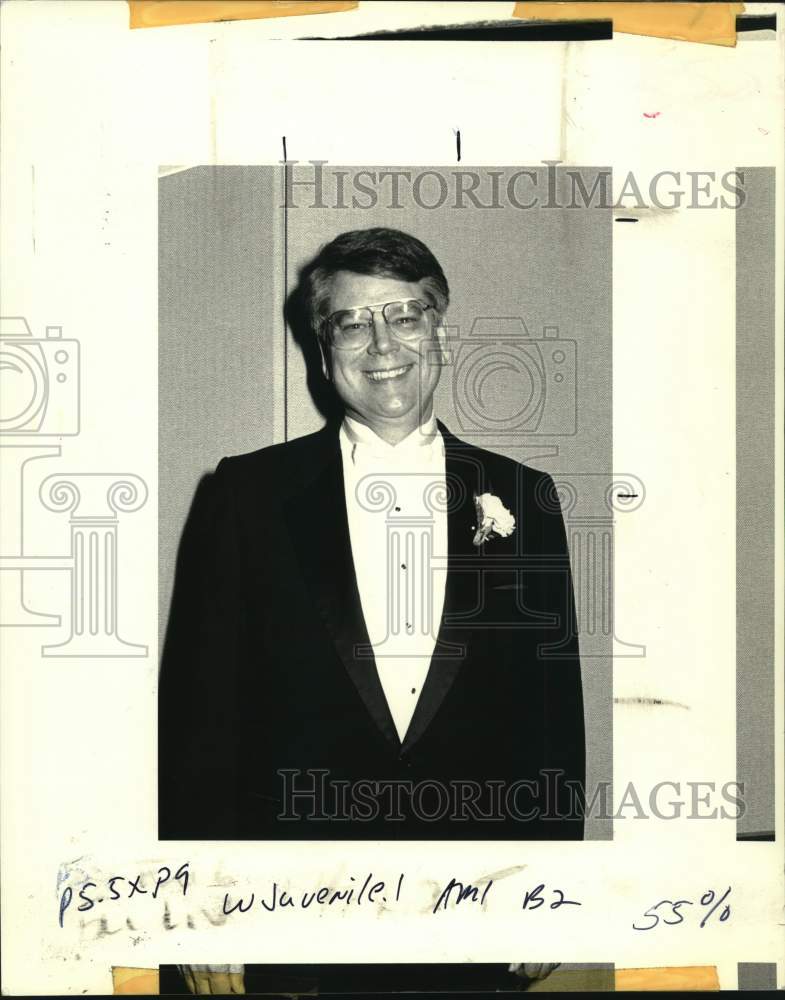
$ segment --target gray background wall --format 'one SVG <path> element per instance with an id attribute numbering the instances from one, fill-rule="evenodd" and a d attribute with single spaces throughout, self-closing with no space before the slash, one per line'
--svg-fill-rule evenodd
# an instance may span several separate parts
<path id="1" fill-rule="evenodd" d="M 775 816 L 775 581 L 774 577 L 775 525 L 775 172 L 773 168 L 740 168 L 744 176 L 746 201 L 736 212 L 736 622 L 737 715 L 737 780 L 744 783 L 747 811 L 737 822 L 737 837 L 774 840 Z"/>
<path id="2" fill-rule="evenodd" d="M 223 455 L 253 450 L 281 438 L 294 438 L 318 428 L 324 421 L 308 389 L 304 357 L 291 336 L 283 337 L 284 292 L 293 289 L 299 269 L 327 239 L 346 229 L 385 225 L 409 231 L 428 244 L 442 264 L 453 292 L 448 316 L 456 364 L 445 370 L 436 398 L 437 415 L 459 436 L 572 480 L 579 491 L 582 511 L 606 512 L 602 498 L 612 470 L 612 281 L 612 217 L 607 209 L 493 209 L 421 208 L 402 194 L 402 208 L 385 207 L 384 197 L 374 209 L 310 208 L 307 195 L 283 215 L 281 167 L 196 167 L 160 179 L 159 558 L 161 628 L 165 628 L 177 545 L 195 486 Z M 612 779 L 612 698 L 610 636 L 598 633 L 582 644 L 587 725 L 588 785 Z M 530 361 L 489 375 L 486 385 L 487 412 L 515 413 L 538 396 L 525 431 L 508 426 L 491 432 L 479 402 L 469 411 L 460 362 L 475 348 L 476 319 L 484 319 L 483 356 L 504 354 L 510 337 Z M 612 834 L 608 820 L 587 823 L 587 836 L 603 840 Z M 581 170 L 589 190 L 597 172 L 594 168 Z M 313 168 L 298 167 L 294 178 L 308 180 Z M 434 190 L 422 185 L 423 201 L 435 202 Z M 354 168 L 342 168 L 348 191 Z M 543 341 L 545 328 L 562 343 Z M 325 191 L 335 179 L 325 167 Z M 566 357 L 560 365 L 552 360 L 557 349 Z M 558 368 L 564 376 L 560 384 L 552 379 Z M 545 191 L 544 167 L 537 188 Z M 563 187 L 561 203 L 571 199 Z"/>
<path id="3" fill-rule="evenodd" d="M 272 328 L 281 323 L 282 266 L 280 248 L 275 237 L 277 177 L 272 168 L 240 167 L 200 167 L 159 178 L 159 638 L 163 636 L 170 602 L 177 546 L 198 481 L 225 455 L 250 451 L 272 442 L 274 373 Z"/>

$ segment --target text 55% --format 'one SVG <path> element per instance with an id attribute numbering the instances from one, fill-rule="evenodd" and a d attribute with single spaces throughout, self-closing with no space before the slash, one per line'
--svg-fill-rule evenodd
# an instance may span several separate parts
<path id="1" fill-rule="evenodd" d="M 694 913 L 696 918 L 700 917 L 700 928 L 704 928 L 708 922 L 713 920 L 725 923 L 731 916 L 731 907 L 728 901 L 732 887 L 728 887 L 722 894 L 712 889 L 706 890 L 698 900 L 682 899 L 663 899 L 647 909 L 642 917 L 632 924 L 633 929 L 641 931 L 651 931 L 661 924 L 673 926 L 683 923 L 690 914 Z M 696 906 L 702 907 L 697 911 L 685 908 Z"/>

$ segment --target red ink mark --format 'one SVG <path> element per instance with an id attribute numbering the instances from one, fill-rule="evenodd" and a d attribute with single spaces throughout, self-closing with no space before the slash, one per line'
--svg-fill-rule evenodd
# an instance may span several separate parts
<path id="1" fill-rule="evenodd" d="M 649 113 L 645 112 L 643 113 L 644 117 L 651 119 L 653 119 L 657 117 L 662 113 L 658 111 L 657 112 Z"/>

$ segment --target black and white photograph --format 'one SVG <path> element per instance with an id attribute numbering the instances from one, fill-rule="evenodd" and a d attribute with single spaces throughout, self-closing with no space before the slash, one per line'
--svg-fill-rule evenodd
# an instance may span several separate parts
<path id="1" fill-rule="evenodd" d="M 583 839 L 586 795 L 586 713 L 592 717 L 593 776 L 609 759 L 612 552 L 610 346 L 610 177 L 607 171 L 504 170 L 337 170 L 319 164 L 298 169 L 200 168 L 161 178 L 161 339 L 159 391 L 168 418 L 161 425 L 160 480 L 174 510 L 178 480 L 215 459 L 205 448 L 225 446 L 228 429 L 214 403 L 229 411 L 240 441 L 270 442 L 264 447 L 223 459 L 199 480 L 179 544 L 173 587 L 163 646 L 159 726 L 159 833 L 170 839 Z M 384 199 L 392 176 L 396 198 L 367 209 L 326 202 L 339 180 Z M 580 503 L 595 523 L 582 540 L 597 552 L 582 553 L 580 524 L 565 523 L 561 498 Z M 588 607 L 577 612 L 568 527 Z M 493 208 L 463 196 L 467 186 L 498 193 Z M 292 279 L 281 316 L 275 314 L 275 291 L 286 275 Z M 582 681 L 579 617 L 591 619 Z M 271 403 L 281 393 L 286 413 L 279 441 Z M 284 243 L 276 239 L 277 195 L 284 200 Z M 570 277 L 573 260 L 592 261 L 579 282 Z M 595 190 L 599 201 L 578 211 L 576 198 Z M 227 355 L 235 360 L 216 385 L 216 368 Z M 247 282 L 252 304 L 238 302 L 238 285 Z M 540 188 L 542 209 L 523 208 Z M 204 789 L 220 790 L 205 809 Z M 185 352 L 193 367 L 184 386 Z"/>

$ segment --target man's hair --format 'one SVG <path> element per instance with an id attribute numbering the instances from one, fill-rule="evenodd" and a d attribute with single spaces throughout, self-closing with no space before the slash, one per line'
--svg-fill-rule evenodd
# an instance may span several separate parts
<path id="1" fill-rule="evenodd" d="M 422 281 L 424 292 L 437 311 L 443 314 L 449 303 L 449 285 L 440 265 L 427 246 L 415 237 L 395 229 L 378 227 L 344 232 L 322 247 L 317 255 L 301 275 L 301 286 L 304 303 L 313 329 L 320 336 L 327 315 L 332 280 L 339 271 L 387 277 L 409 282 Z"/>

